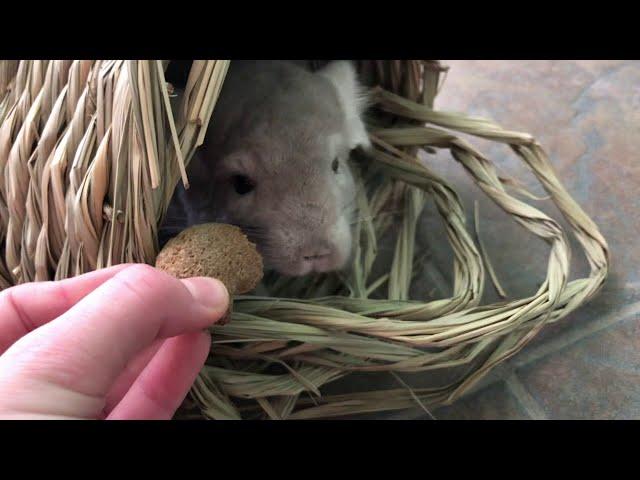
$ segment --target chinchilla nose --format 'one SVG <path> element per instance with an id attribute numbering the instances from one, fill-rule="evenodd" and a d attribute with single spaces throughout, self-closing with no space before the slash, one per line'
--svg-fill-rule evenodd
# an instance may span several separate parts
<path id="1" fill-rule="evenodd" d="M 305 273 L 316 272 L 323 272 L 331 270 L 333 267 L 334 252 L 329 248 L 322 246 L 317 246 L 315 247 L 306 248 L 302 250 L 300 262 L 302 269 Z"/>
<path id="2" fill-rule="evenodd" d="M 330 256 L 332 252 L 330 248 L 325 247 L 321 246 L 314 246 L 303 249 L 301 257 L 306 261 L 314 261 L 322 259 Z"/>

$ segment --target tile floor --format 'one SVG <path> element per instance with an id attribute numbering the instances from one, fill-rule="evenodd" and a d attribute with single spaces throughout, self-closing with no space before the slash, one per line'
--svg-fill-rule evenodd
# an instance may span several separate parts
<path id="1" fill-rule="evenodd" d="M 442 407 L 434 412 L 438 419 L 640 419 L 640 218 L 640 61 L 583 61 L 443 61 L 452 68 L 435 106 L 439 109 L 461 111 L 490 118 L 510 129 L 528 132 L 541 142 L 567 189 L 597 223 L 608 242 L 612 253 L 611 275 L 602 292 L 588 305 L 546 330 L 515 357 L 491 373 L 476 391 L 450 406 Z M 489 201 L 475 188 L 459 165 L 444 154 L 431 159 L 431 166 L 457 186 L 469 212 L 476 198 L 480 204 L 484 241 L 509 296 L 515 298 L 532 293 L 545 275 L 547 248 L 544 243 L 532 238 Z M 530 173 L 506 148 L 475 141 L 496 163 L 501 170 L 523 181 L 532 192 L 543 194 L 542 190 Z M 446 275 L 450 259 L 446 246 L 433 239 L 437 228 L 427 216 L 423 223 L 423 238 L 429 238 L 434 264 Z M 574 242 L 573 279 L 584 275 L 589 271 Z M 419 409 L 395 413 L 391 418 L 423 418 L 424 414 Z M 540 207 L 555 218 L 560 217 L 553 206 L 541 201 Z M 417 290 L 428 289 L 428 279 L 416 285 Z M 486 301 L 496 300 L 488 287 Z"/>

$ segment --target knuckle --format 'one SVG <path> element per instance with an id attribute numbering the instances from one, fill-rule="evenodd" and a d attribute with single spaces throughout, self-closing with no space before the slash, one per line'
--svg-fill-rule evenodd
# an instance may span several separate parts
<path id="1" fill-rule="evenodd" d="M 160 302 L 164 302 L 171 297 L 174 290 L 172 283 L 167 275 L 151 266 L 144 264 L 134 264 L 122 271 L 114 278 L 120 288 L 127 291 L 136 296 L 138 300 L 145 303 L 152 302 L 156 303 Z"/>
<path id="2" fill-rule="evenodd" d="M 15 318 L 21 326 L 25 333 L 29 332 L 35 329 L 35 326 L 32 320 L 27 314 L 21 306 L 19 301 L 15 299 L 16 288 L 10 288 L 0 293 L 0 302 L 1 308 L 7 312 L 9 316 Z"/>
<path id="3" fill-rule="evenodd" d="M 143 299 L 156 292 L 160 286 L 155 274 L 144 266 L 137 266 L 137 265 L 126 269 L 113 278 L 117 286 L 116 288 L 134 294 Z"/>

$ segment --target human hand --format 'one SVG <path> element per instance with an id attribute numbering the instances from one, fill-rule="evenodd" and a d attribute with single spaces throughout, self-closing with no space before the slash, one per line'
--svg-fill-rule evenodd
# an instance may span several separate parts
<path id="1" fill-rule="evenodd" d="M 62 281 L 24 284 L 0 292 L 0 419 L 170 419 L 191 387 L 209 352 L 211 338 L 205 329 L 223 317 L 229 307 L 229 294 L 221 282 L 208 278 L 176 279 L 148 265 L 120 265 Z"/>

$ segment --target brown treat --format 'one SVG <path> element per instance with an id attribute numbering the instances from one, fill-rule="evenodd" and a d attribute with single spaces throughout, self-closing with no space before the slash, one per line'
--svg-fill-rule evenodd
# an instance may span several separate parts
<path id="1" fill-rule="evenodd" d="M 183 231 L 167 243 L 156 259 L 156 267 L 178 278 L 185 278 L 199 276 L 203 276 L 216 278 L 223 282 L 231 295 L 247 293 L 256 287 L 263 275 L 263 261 L 254 244 L 249 241 L 239 228 L 230 225 L 210 223 L 194 226 Z"/>

